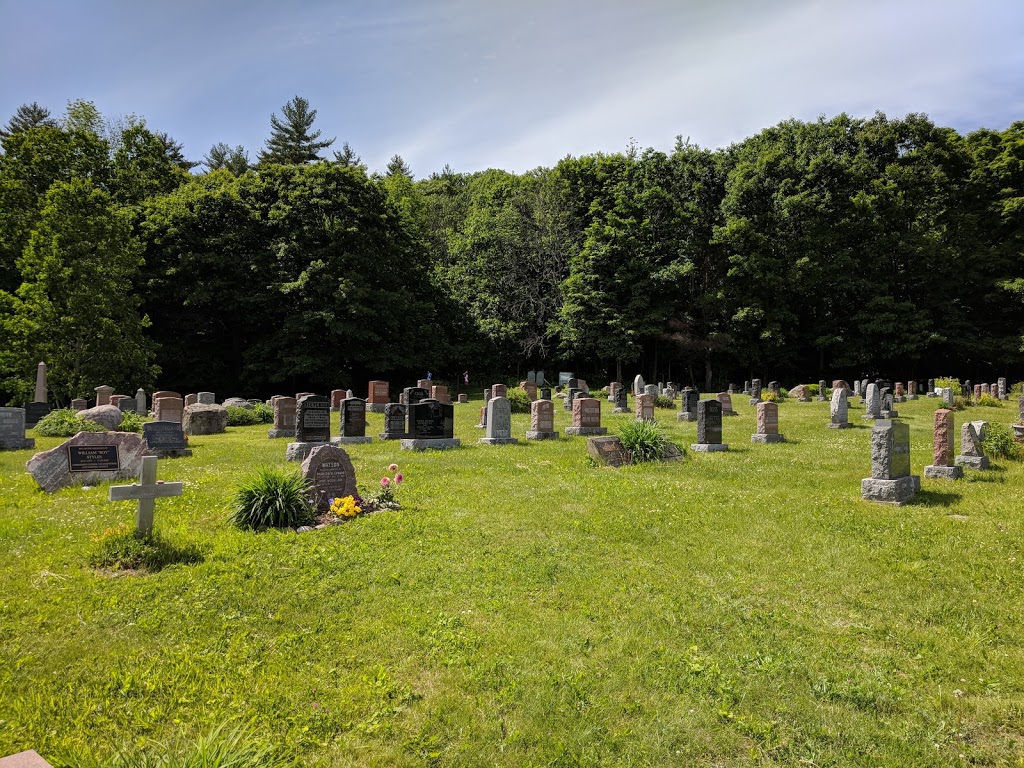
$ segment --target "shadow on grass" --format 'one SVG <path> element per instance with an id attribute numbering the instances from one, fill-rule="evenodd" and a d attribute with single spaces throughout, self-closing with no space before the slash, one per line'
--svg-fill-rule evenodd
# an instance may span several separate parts
<path id="1" fill-rule="evenodd" d="M 949 507 L 959 502 L 962 498 L 962 494 L 957 493 L 928 490 L 922 490 L 917 494 L 912 502 L 907 506 L 934 507 Z"/>
<path id="2" fill-rule="evenodd" d="M 199 547 L 192 543 L 181 545 L 169 541 L 157 533 L 142 537 L 136 536 L 129 526 L 121 526 L 114 529 L 110 529 L 95 539 L 97 546 L 89 560 L 91 566 L 98 569 L 116 572 L 137 572 L 154 573 L 166 567 L 174 565 L 194 565 L 204 561 L 204 557 Z"/>

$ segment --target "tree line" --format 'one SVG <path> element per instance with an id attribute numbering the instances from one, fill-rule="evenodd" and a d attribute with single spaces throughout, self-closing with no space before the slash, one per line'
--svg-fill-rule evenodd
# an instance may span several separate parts
<path id="1" fill-rule="evenodd" d="M 517 174 L 495 169 L 462 174 L 447 167 L 418 181 L 397 154 L 382 172 L 371 173 L 347 143 L 327 157 L 334 142 L 313 128 L 317 112 L 298 96 L 272 116 L 269 139 L 253 163 L 244 147 L 218 143 L 198 162 L 188 161 L 180 144 L 135 116 L 106 120 L 89 101 L 72 102 L 58 119 L 38 104 L 23 105 L 0 132 L 0 399 L 16 403 L 30 398 L 36 361 L 47 361 L 54 400 L 63 403 L 105 382 L 122 391 L 158 386 L 254 395 L 363 386 L 368 378 L 455 378 L 458 374 L 568 369 L 598 381 L 641 374 L 711 389 L 754 377 L 793 380 L 886 375 L 905 379 L 956 371 L 978 380 L 1022 373 L 1024 326 L 1024 123 L 962 135 L 923 116 L 788 120 L 724 149 L 709 150 L 679 139 L 670 153 L 630 146 L 621 153 L 566 157 L 553 167 Z"/>

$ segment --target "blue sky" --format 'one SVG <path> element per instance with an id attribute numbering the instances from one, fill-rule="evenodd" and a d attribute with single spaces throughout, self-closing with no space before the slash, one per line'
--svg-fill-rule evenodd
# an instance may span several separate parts
<path id="1" fill-rule="evenodd" d="M 325 137 L 349 142 L 371 170 L 382 170 L 390 156 L 401 153 L 418 178 L 450 165 L 459 172 L 495 167 L 517 172 L 555 164 L 562 156 L 624 150 L 632 137 L 641 146 L 670 150 L 676 134 L 707 147 L 725 146 L 787 118 L 811 119 L 844 111 L 855 116 L 925 112 L 938 123 L 966 132 L 982 126 L 1001 129 L 1024 116 L 1024 4 L 1021 0 L 445 0 L 367 0 L 360 2 L 233 0 L 0 0 L 0 121 L 5 122 L 22 103 L 37 101 L 59 115 L 69 99 L 91 99 L 106 117 L 134 114 L 183 143 L 187 156 L 199 160 L 214 142 L 245 145 L 253 159 L 269 133 L 270 116 L 297 93 L 312 102 Z"/>

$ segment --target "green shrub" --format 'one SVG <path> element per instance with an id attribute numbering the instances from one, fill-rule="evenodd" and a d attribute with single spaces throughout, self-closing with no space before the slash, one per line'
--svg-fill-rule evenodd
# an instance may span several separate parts
<path id="1" fill-rule="evenodd" d="M 785 388 L 779 388 L 779 400 L 785 400 L 788 396 L 788 390 Z"/>
<path id="2" fill-rule="evenodd" d="M 818 384 L 809 384 L 808 387 L 808 395 L 811 397 L 816 397 L 823 393 L 820 392 L 820 388 Z"/>
<path id="3" fill-rule="evenodd" d="M 122 432 L 133 432 L 137 433 L 141 431 L 144 421 L 143 417 L 133 411 L 125 411 L 122 416 L 122 420 L 118 428 Z"/>
<path id="4" fill-rule="evenodd" d="M 766 389 L 762 390 L 761 396 L 761 400 L 767 402 L 779 402 L 781 398 L 780 398 L 779 394 L 774 391 Z"/>
<path id="5" fill-rule="evenodd" d="M 308 486 L 306 480 L 297 472 L 290 472 L 264 467 L 257 470 L 256 474 L 240 484 L 232 500 L 231 522 L 239 528 L 252 529 L 295 527 L 312 523 L 314 518 L 311 502 L 308 498 Z"/>
<path id="6" fill-rule="evenodd" d="M 227 426 L 251 426 L 263 423 L 260 415 L 254 409 L 249 409 L 239 406 L 226 406 L 228 417 Z"/>
<path id="7" fill-rule="evenodd" d="M 104 568 L 114 570 L 144 570 L 154 572 L 170 564 L 199 562 L 203 559 L 195 545 L 182 548 L 175 547 L 155 533 L 142 537 L 137 537 L 133 526 L 123 524 L 107 530 L 92 539 L 99 545 L 90 557 L 90 565 L 95 568 Z"/>
<path id="8" fill-rule="evenodd" d="M 662 395 L 657 395 L 655 402 L 655 408 L 671 409 L 675 409 L 675 404 L 672 399 Z"/>
<path id="9" fill-rule="evenodd" d="M 944 404 L 940 401 L 939 407 L 945 407 L 955 411 L 962 411 L 971 406 L 972 404 L 968 399 L 960 395 L 955 394 L 953 404 L 949 405 Z"/>
<path id="10" fill-rule="evenodd" d="M 507 389 L 506 393 L 506 397 L 509 401 L 512 413 L 530 413 L 531 409 L 531 402 L 526 391 L 520 388 L 516 387 Z"/>
<path id="11" fill-rule="evenodd" d="M 988 423 L 985 429 L 985 434 L 982 444 L 986 454 L 992 457 L 997 457 L 1009 459 L 1019 459 L 1021 454 L 1021 446 L 1015 442 L 1013 432 L 1010 427 L 1000 423 Z"/>
<path id="12" fill-rule="evenodd" d="M 636 420 L 628 423 L 622 427 L 618 434 L 621 443 L 631 455 L 633 462 L 638 463 L 660 460 L 669 441 L 657 423 L 651 420 Z"/>
<path id="13" fill-rule="evenodd" d="M 49 437 L 70 437 L 80 432 L 102 432 L 106 431 L 104 427 L 94 422 L 79 418 L 76 411 L 69 409 L 59 409 L 50 412 L 39 421 L 35 428 L 37 434 Z"/>
<path id="14" fill-rule="evenodd" d="M 1015 395 L 1019 396 L 1024 394 L 1024 382 L 1017 382 L 1012 385 L 1008 392 L 1008 395 Z"/>
<path id="15" fill-rule="evenodd" d="M 955 378 L 941 378 L 935 380 L 934 385 L 937 388 L 945 388 L 952 387 L 954 392 L 954 397 L 961 396 L 963 392 L 963 387 L 959 379 Z"/>
<path id="16" fill-rule="evenodd" d="M 991 407 L 1002 407 L 1002 403 L 997 398 L 987 394 L 982 394 L 975 404 L 978 406 Z"/>
<path id="17" fill-rule="evenodd" d="M 273 408 L 265 403 L 260 403 L 253 406 L 252 413 L 260 419 L 258 423 L 269 424 L 273 423 Z"/>
<path id="18" fill-rule="evenodd" d="M 111 755 L 97 755 L 90 752 L 62 756 L 59 762 L 79 768 L 293 768 L 296 764 L 293 760 L 284 756 L 279 749 L 268 745 L 257 733 L 243 726 L 227 730 L 222 724 L 195 741 L 178 738 L 169 745 L 153 742 L 143 751 L 134 745 L 122 749 Z"/>

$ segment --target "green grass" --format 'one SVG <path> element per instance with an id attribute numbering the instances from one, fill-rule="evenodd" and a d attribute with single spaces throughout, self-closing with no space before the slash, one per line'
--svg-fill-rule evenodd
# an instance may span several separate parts
<path id="1" fill-rule="evenodd" d="M 926 479 L 914 504 L 898 508 L 862 502 L 859 481 L 870 472 L 869 424 L 851 407 L 852 430 L 827 430 L 828 403 L 781 402 L 779 419 L 787 444 L 751 445 L 755 411 L 737 397 L 739 416 L 723 419 L 728 452 L 616 469 L 592 466 L 582 437 L 498 447 L 477 446 L 480 401 L 456 408 L 456 433 L 464 448 L 444 453 L 401 453 L 396 443 L 376 441 L 349 449 L 362 491 L 375 487 L 391 462 L 401 465 L 401 507 L 311 533 L 238 531 L 227 521 L 236 485 L 261 465 L 282 466 L 286 440 L 267 440 L 264 424 L 190 439 L 193 458 L 160 461 L 158 479 L 185 481 L 183 496 L 157 500 L 155 527 L 166 546 L 199 554 L 151 573 L 122 575 L 89 567 L 96 535 L 134 519 L 134 504 L 106 502 L 107 486 L 43 494 L 23 470 L 29 451 L 0 453 L 0 755 L 32 747 L 59 765 L 74 765 L 74 758 L 200 738 L 226 723 L 244 723 L 303 766 L 469 766 L 852 765 L 875 766 L 1019 765 L 1024 761 L 1023 464 L 1003 459 L 955 484 Z M 933 398 L 896 406 L 911 427 L 913 471 L 930 462 Z M 658 412 L 668 438 L 682 446 L 695 442 L 696 426 Z M 956 415 L 957 431 L 967 417 L 1012 422 L 1016 409 L 971 408 Z M 612 434 L 631 418 L 603 403 L 604 423 Z M 382 431 L 382 416 L 368 413 L 368 435 Z M 522 437 L 530 417 L 515 415 L 513 433 Z M 54 447 L 60 439 L 37 437 L 37 450 Z M 569 424 L 559 401 L 556 429 Z"/>

